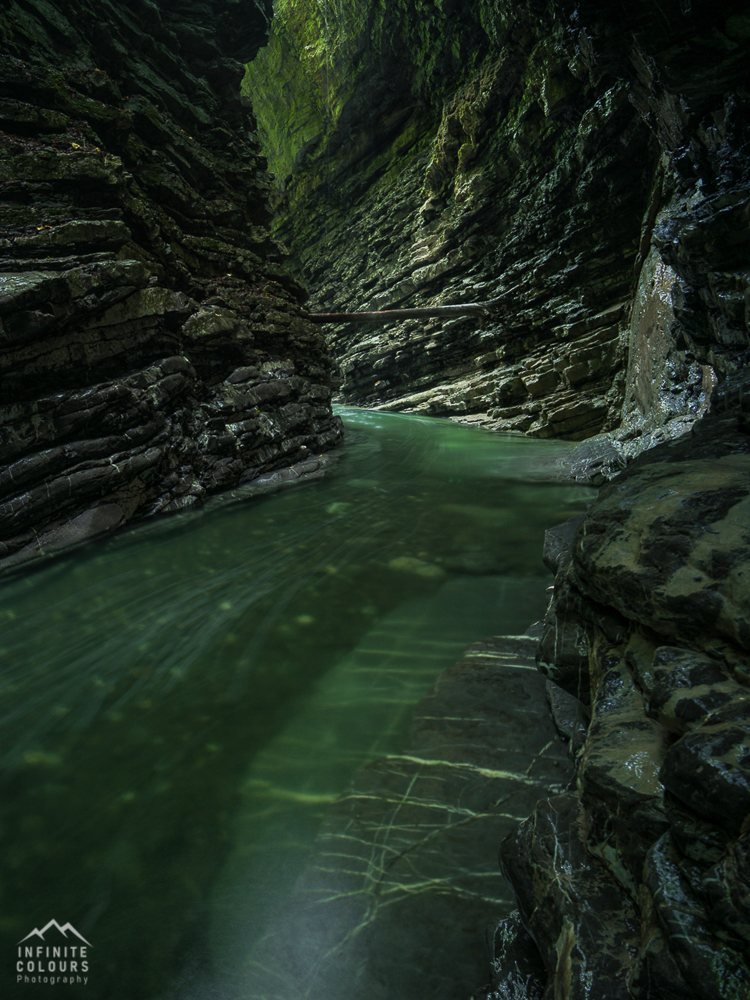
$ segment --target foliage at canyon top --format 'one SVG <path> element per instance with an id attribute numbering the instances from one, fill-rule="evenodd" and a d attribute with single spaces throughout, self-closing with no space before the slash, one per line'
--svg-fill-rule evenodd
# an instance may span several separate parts
<path id="1" fill-rule="evenodd" d="M 497 39 L 498 24 L 487 4 L 475 5 L 476 12 L 462 2 L 385 2 L 381 0 L 278 0 L 269 43 L 248 67 L 242 89 L 253 99 L 271 169 L 280 185 L 306 158 L 319 160 L 326 175 L 333 176 L 345 162 L 366 151 L 367 144 L 393 137 L 410 117 L 420 119 L 409 132 L 425 137 L 429 122 L 445 95 L 472 72 L 487 54 L 490 39 Z"/>

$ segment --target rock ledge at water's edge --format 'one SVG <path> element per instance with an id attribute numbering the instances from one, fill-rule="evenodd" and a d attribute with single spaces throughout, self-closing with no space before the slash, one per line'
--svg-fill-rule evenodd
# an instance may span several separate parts
<path id="1" fill-rule="evenodd" d="M 501 863 L 521 911 L 496 929 L 492 984 L 475 994 L 475 1000 L 605 997 L 609 1000 L 744 1000 L 750 993 L 750 606 L 750 441 L 745 414 L 740 419 L 713 417 L 696 424 L 693 434 L 650 451 L 604 489 L 584 517 L 549 532 L 545 556 L 557 575 L 537 659 L 548 680 L 548 696 L 559 730 L 569 743 L 576 779 L 570 792 L 539 802 L 533 814 L 502 842 Z M 526 966 L 541 959 L 545 974 L 529 978 Z"/>

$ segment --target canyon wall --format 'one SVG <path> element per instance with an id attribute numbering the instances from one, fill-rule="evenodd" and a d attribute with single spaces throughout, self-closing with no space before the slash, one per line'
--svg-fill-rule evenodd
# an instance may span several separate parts
<path id="1" fill-rule="evenodd" d="M 312 285 L 314 309 L 489 301 L 489 318 L 410 321 L 363 335 L 361 327 L 338 327 L 327 338 L 340 370 L 342 399 L 370 406 L 447 416 L 503 430 L 582 439 L 581 475 L 611 477 L 630 458 L 652 446 L 605 489 L 583 520 L 549 536 L 546 559 L 558 576 L 537 654 L 552 709 L 577 771 L 569 791 L 544 804 L 504 842 L 501 859 L 520 908 L 495 931 L 487 997 L 744 998 L 748 992 L 750 755 L 747 556 L 750 183 L 749 12 L 746 2 L 577 3 L 566 0 L 321 3 L 281 0 L 269 45 L 250 64 L 243 87 L 257 111 L 276 187 L 266 174 L 250 106 L 238 96 L 242 67 L 266 40 L 269 11 L 248 1 L 12 0 L 0 16 L 0 180 L 3 230 L 0 236 L 0 557 L 12 565 L 154 512 L 180 510 L 215 492 L 279 472 L 314 475 L 341 433 L 329 406 L 335 378 L 320 329 L 306 319 L 302 278 Z M 271 201 L 298 278 L 284 267 L 284 248 L 269 231 Z"/>
<path id="2" fill-rule="evenodd" d="M 342 433 L 330 409 L 330 364 L 320 332 L 304 318 L 304 290 L 283 266 L 283 251 L 269 233 L 268 180 L 249 102 L 238 93 L 244 64 L 265 40 L 270 10 L 248 0 L 166 3 L 96 0 L 13 0 L 0 15 L 0 334 L 0 557 L 9 565 L 116 527 L 134 517 L 183 509 L 210 494 L 292 465 L 312 474 Z"/>
<path id="3" fill-rule="evenodd" d="M 750 525 L 750 442 L 747 403 L 740 415 L 711 416 L 697 423 L 692 434 L 645 452 L 603 490 L 585 515 L 547 532 L 545 560 L 557 576 L 537 655 L 552 713 L 576 770 L 568 791 L 538 803 L 532 815 L 501 843 L 501 865 L 519 910 L 499 923 L 494 935 L 492 980 L 473 1000 L 606 997 L 610 1000 L 742 1000 L 750 990 L 750 676 L 750 590 L 748 580 Z"/>
<path id="4" fill-rule="evenodd" d="M 280 4 L 269 44 L 250 66 L 244 84 L 259 114 L 260 130 L 278 186 L 277 226 L 321 311 L 492 301 L 489 319 L 411 320 L 365 332 L 352 324 L 334 327 L 328 338 L 341 369 L 343 400 L 364 405 L 455 417 L 499 429 L 578 439 L 616 429 L 611 448 L 625 456 L 683 431 L 707 409 L 715 384 L 736 370 L 747 347 L 747 65 L 750 29 L 746 4 L 699 4 L 445 3 L 411 2 L 392 4 Z"/>

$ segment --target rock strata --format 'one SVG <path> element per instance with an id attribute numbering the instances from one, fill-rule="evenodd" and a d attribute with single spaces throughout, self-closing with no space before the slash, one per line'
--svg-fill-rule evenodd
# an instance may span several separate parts
<path id="1" fill-rule="evenodd" d="M 410 320 L 371 332 L 351 325 L 332 328 L 328 338 L 343 375 L 342 396 L 349 403 L 445 416 L 544 437 L 580 439 L 611 431 L 603 479 L 644 448 L 683 433 L 707 410 L 718 383 L 732 376 L 750 344 L 745 303 L 747 292 L 748 121 L 746 89 L 750 36 L 745 5 L 668 1 L 657 6 L 554 2 L 417 5 L 342 5 L 324 19 L 313 2 L 280 3 L 271 39 L 248 70 L 246 89 L 255 96 L 262 138 L 279 186 L 278 231 L 293 248 L 297 268 L 311 286 L 316 311 L 495 301 L 489 319 Z M 280 77 L 289 116 L 280 116 L 280 91 L 265 82 L 271 72 Z"/>
<path id="2" fill-rule="evenodd" d="M 546 549 L 558 572 L 538 656 L 540 670 L 549 677 L 548 696 L 562 737 L 568 742 L 576 771 L 574 791 L 545 802 L 501 846 L 502 867 L 519 903 L 520 921 L 499 928 L 507 958 L 493 964 L 493 981 L 480 996 L 491 998 L 589 997 L 743 999 L 750 991 L 750 945 L 748 843 L 750 832 L 750 653 L 747 624 L 750 607 L 750 445 L 742 416 L 706 418 L 691 435 L 647 452 L 604 489 L 582 519 L 550 533 Z M 518 974 L 513 948 L 532 953 L 531 938 L 546 972 L 527 987 L 515 987 Z"/>
<path id="3" fill-rule="evenodd" d="M 340 438 L 340 426 L 330 409 L 330 365 L 322 339 L 300 308 L 306 292 L 284 268 L 282 250 L 269 234 L 268 181 L 249 102 L 238 95 L 242 66 L 266 39 L 268 10 L 244 0 L 172 4 L 133 0 L 119 4 L 71 0 L 15 2 L 0 17 L 0 336 L 4 344 L 0 361 L 0 556 L 6 565 L 116 527 L 135 516 L 185 508 L 214 493 L 329 450 Z"/>

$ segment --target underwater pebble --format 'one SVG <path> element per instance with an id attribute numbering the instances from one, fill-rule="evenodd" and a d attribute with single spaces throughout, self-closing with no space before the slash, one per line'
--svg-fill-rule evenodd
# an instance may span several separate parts
<path id="1" fill-rule="evenodd" d="M 390 560 L 387 565 L 389 569 L 399 572 L 413 574 L 424 578 L 441 579 L 446 576 L 445 571 L 440 567 L 415 557 L 401 556 Z"/>
<path id="2" fill-rule="evenodd" d="M 47 766 L 54 767 L 61 766 L 63 760 L 61 754 L 47 752 L 42 750 L 35 750 L 25 754 L 23 759 L 26 764 L 30 766 Z"/>

